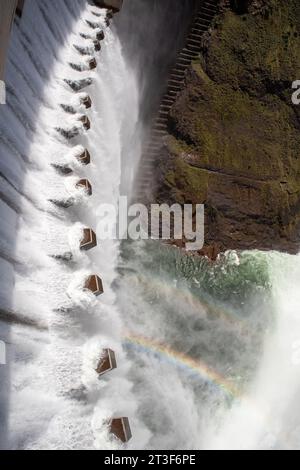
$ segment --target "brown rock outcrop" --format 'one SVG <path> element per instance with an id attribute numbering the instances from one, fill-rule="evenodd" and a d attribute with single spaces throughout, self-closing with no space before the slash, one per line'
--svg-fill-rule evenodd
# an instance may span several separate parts
<path id="1" fill-rule="evenodd" d="M 204 39 L 202 52 L 185 74 L 185 87 L 178 95 L 168 117 L 168 133 L 157 173 L 159 184 L 157 199 L 161 202 L 204 203 L 206 210 L 206 230 L 204 254 L 231 249 L 248 249 L 275 250 L 298 253 L 300 244 L 300 108 L 291 103 L 292 82 L 300 78 L 300 6 L 297 0 L 254 0 L 245 2 L 231 2 L 231 8 L 218 18 L 214 30 Z"/>

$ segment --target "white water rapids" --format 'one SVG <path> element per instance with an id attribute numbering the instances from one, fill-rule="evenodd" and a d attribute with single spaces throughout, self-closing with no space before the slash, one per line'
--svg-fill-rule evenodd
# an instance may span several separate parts
<path id="1" fill-rule="evenodd" d="M 214 267 L 204 261 L 184 256 L 180 251 L 153 243 L 120 244 L 116 241 L 103 241 L 89 253 L 79 251 L 81 227 L 98 228 L 100 203 L 117 203 L 121 179 L 121 158 L 129 179 L 132 173 L 131 146 L 139 143 L 140 90 L 136 74 L 127 62 L 116 29 L 105 24 L 105 11 L 96 9 L 82 0 L 28 0 L 22 21 L 14 26 L 7 70 L 7 105 L 0 108 L 0 337 L 7 345 L 7 366 L 0 366 L 0 447 L 11 449 L 107 449 L 122 448 L 121 444 L 110 436 L 105 422 L 113 416 L 129 416 L 133 437 L 126 447 L 130 449 L 255 449 L 300 448 L 300 412 L 297 403 L 300 384 L 300 294 L 297 287 L 300 277 L 300 258 L 275 253 L 229 254 Z M 116 352 L 118 369 L 99 380 L 95 369 L 102 349 L 108 347 Z M 88 274 L 98 274 L 103 280 L 105 293 L 98 299 L 81 290 L 82 282 Z M 105 34 L 101 52 L 92 51 L 92 39 L 84 39 L 81 35 L 96 35 L 84 20 L 98 23 Z M 89 47 L 98 64 L 97 70 L 76 71 L 70 64 L 86 66 L 88 57 L 80 55 L 74 46 Z M 93 83 L 76 94 L 64 80 L 90 79 Z M 76 187 L 77 181 L 86 177 L 94 187 L 90 198 Z M 91 155 L 91 166 L 81 166 L 74 157 L 86 147 Z M 71 130 L 75 125 L 77 134 L 72 140 L 65 139 L 57 129 Z M 92 128 L 86 132 L 78 118 L 87 113 Z M 92 109 L 86 110 L 79 99 L 87 94 L 92 98 Z M 53 165 L 72 167 L 71 175 L 61 174 Z M 73 106 L 75 113 L 66 112 L 61 105 Z M 233 396 L 231 389 L 241 391 Z"/>

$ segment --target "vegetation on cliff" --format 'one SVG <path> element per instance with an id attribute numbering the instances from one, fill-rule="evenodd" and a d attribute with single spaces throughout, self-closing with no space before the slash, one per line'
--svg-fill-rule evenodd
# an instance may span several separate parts
<path id="1" fill-rule="evenodd" d="M 291 102 L 292 82 L 300 77 L 300 3 L 296 0 L 258 0 L 239 2 L 233 0 L 230 7 L 217 19 L 213 29 L 203 42 L 203 52 L 186 73 L 185 86 L 171 110 L 169 118 L 169 130 L 164 157 L 161 163 L 162 174 L 158 196 L 160 201 L 206 203 L 206 247 L 204 252 L 210 254 L 229 249 L 273 249 L 295 253 L 299 250 L 300 228 L 300 109 Z"/>

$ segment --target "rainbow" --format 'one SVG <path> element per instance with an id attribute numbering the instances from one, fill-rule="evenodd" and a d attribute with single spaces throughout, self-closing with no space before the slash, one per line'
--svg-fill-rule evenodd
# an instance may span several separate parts
<path id="1" fill-rule="evenodd" d="M 159 343 L 151 339 L 130 334 L 124 337 L 124 348 L 133 348 L 138 351 L 160 357 L 160 359 L 177 367 L 191 374 L 195 374 L 203 380 L 212 384 L 227 394 L 230 398 L 241 399 L 242 397 L 240 390 L 235 385 L 220 374 L 208 366 L 201 360 L 196 360 L 185 354 L 172 349 L 170 346 Z"/>
<path id="2" fill-rule="evenodd" d="M 203 380 L 208 382 L 217 387 L 227 395 L 229 399 L 233 399 L 239 404 L 244 403 L 251 408 L 253 415 L 255 415 L 258 423 L 264 423 L 265 427 L 272 433 L 272 429 L 274 428 L 273 417 L 260 408 L 255 401 L 246 396 L 243 396 L 241 391 L 231 382 L 216 371 L 209 367 L 202 361 L 193 359 L 185 354 L 172 349 L 170 346 L 159 343 L 151 339 L 142 336 L 138 336 L 131 334 L 127 334 L 123 340 L 124 348 L 133 348 L 139 352 L 159 356 L 162 360 L 190 373 L 195 374 Z M 279 442 L 288 449 L 291 447 L 289 441 L 289 436 L 283 434 Z"/>

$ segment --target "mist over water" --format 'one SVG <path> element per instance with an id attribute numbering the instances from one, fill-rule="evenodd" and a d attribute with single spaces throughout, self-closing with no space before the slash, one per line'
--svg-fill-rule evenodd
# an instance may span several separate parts
<path id="1" fill-rule="evenodd" d="M 136 242 L 101 241 L 97 248 L 88 253 L 78 250 L 82 227 L 100 228 L 99 203 L 117 203 L 120 192 L 132 194 L 131 183 L 151 108 L 153 89 L 150 85 L 157 64 L 142 72 L 150 47 L 140 48 L 135 63 L 129 57 L 135 41 L 125 47 L 126 36 L 141 37 L 145 12 L 135 11 L 140 20 L 136 32 L 130 27 L 129 16 L 136 3 L 128 0 L 117 20 L 117 27 L 105 25 L 104 9 L 99 17 L 92 15 L 95 9 L 82 0 L 30 0 L 21 23 L 14 26 L 7 73 L 8 104 L 0 108 L 0 241 L 0 339 L 7 343 L 8 364 L 0 369 L 0 447 L 14 449 L 115 449 L 123 447 L 108 434 L 106 421 L 113 416 L 129 416 L 133 437 L 127 449 L 222 449 L 299 448 L 300 417 L 298 412 L 300 329 L 298 282 L 300 278 L 300 258 L 274 253 L 226 253 L 215 264 L 154 241 Z M 90 52 L 96 57 L 98 68 L 94 71 L 87 70 L 86 60 L 73 45 L 91 47 L 91 39 L 83 39 L 81 34 L 95 34 L 84 19 L 98 23 L 105 32 L 101 53 Z M 103 347 L 116 351 L 118 369 L 98 380 L 95 370 Z M 88 274 L 98 274 L 103 280 L 105 293 L 97 300 L 82 289 L 83 281 Z M 80 178 L 88 178 L 94 187 L 91 199 L 75 186 Z M 91 85 L 75 94 L 66 80 L 92 80 Z M 91 152 L 92 164 L 82 167 L 75 158 L 85 147 Z M 193 2 L 182 2 L 180 13 L 187 24 Z M 86 113 L 91 121 L 91 131 L 85 132 L 78 118 Z M 168 35 L 176 35 L 180 15 L 175 12 Z M 87 94 L 92 98 L 93 107 L 87 111 L 79 100 Z M 146 10 L 154 19 L 162 12 L 155 1 L 156 8 Z M 72 131 L 76 134 L 72 140 L 65 139 L 60 130 Z M 71 167 L 72 174 L 64 175 L 54 167 Z M 65 106 L 71 106 L 74 112 L 66 112 Z"/>
<path id="2" fill-rule="evenodd" d="M 118 286 L 118 299 L 126 321 L 126 337 L 123 342 L 134 365 L 130 375 L 139 404 L 139 414 L 153 434 L 148 447 L 152 449 L 299 449 L 299 416 L 297 402 L 300 382 L 299 373 L 299 301 L 296 286 L 300 271 L 299 257 L 273 253 L 247 252 L 239 254 L 229 252 L 214 265 L 205 260 L 183 255 L 180 250 L 150 242 L 139 244 L 125 244 L 120 269 L 121 276 Z"/>
<path id="3" fill-rule="evenodd" d="M 143 143 L 147 141 L 152 120 L 156 116 L 162 96 L 166 90 L 168 76 L 179 52 L 183 46 L 188 29 L 191 23 L 197 2 L 197 0 L 125 0 L 121 13 L 116 16 L 115 23 L 118 35 L 123 46 L 123 52 L 125 60 L 134 74 L 138 83 L 139 97 L 138 121 L 133 138 L 128 142 L 128 146 L 123 146 L 122 157 L 122 163 L 121 194 L 130 197 L 134 196 L 134 180 L 143 151 Z"/>
<path id="4" fill-rule="evenodd" d="M 208 427 L 213 426 L 215 431 L 238 398 L 232 391 L 244 392 L 255 375 L 263 349 L 265 330 L 271 325 L 268 266 L 262 254 L 245 254 L 239 259 L 236 254 L 229 254 L 214 267 L 208 261 L 184 255 L 177 249 L 149 242 L 148 246 L 132 244 L 123 248 L 124 264 L 120 266 L 121 278 L 118 288 L 119 303 L 126 319 L 126 333 L 125 346 L 134 365 L 131 371 L 131 379 L 136 385 L 134 389 L 140 403 L 139 414 L 154 433 L 149 444 L 152 449 L 194 449 L 205 448 Z M 170 350 L 167 355 L 165 345 Z"/>
<path id="5" fill-rule="evenodd" d="M 106 10 L 100 12 L 83 1 L 54 1 L 32 0 L 26 7 L 20 26 L 15 24 L 7 77 L 8 105 L 1 108 L 1 191 L 1 217 L 4 222 L 1 226 L 1 338 L 7 343 L 8 363 L 1 371 L 2 447 L 24 449 L 83 449 L 120 447 L 109 435 L 106 422 L 113 416 L 134 415 L 135 405 L 126 376 L 128 365 L 120 342 L 122 322 L 115 305 L 115 294 L 111 286 L 116 277 L 118 241 L 103 242 L 89 254 L 79 250 L 82 227 L 90 227 L 96 230 L 99 220 L 98 203 L 117 203 L 121 176 L 121 151 L 131 137 L 138 115 L 137 87 L 132 73 L 124 61 L 120 42 L 114 30 L 105 24 Z M 119 370 L 100 381 L 95 371 L 103 348 L 112 347 L 117 354 Z M 100 302 L 83 289 L 85 277 L 97 273 L 103 280 L 105 292 Z M 94 52 L 93 41 L 96 31 L 88 26 L 85 20 L 95 23 L 105 32 L 101 53 Z M 89 197 L 75 185 L 82 178 L 88 178 L 93 187 L 93 197 Z M 85 148 L 90 151 L 92 163 L 85 168 L 75 159 Z M 91 85 L 75 94 L 65 80 L 79 83 L 84 80 Z M 84 114 L 90 118 L 91 130 L 86 133 L 79 118 Z M 92 108 L 88 111 L 80 102 L 87 94 L 92 98 Z M 98 65 L 95 71 L 88 70 L 87 60 L 95 55 Z M 79 53 L 76 46 L 83 47 L 89 52 L 87 56 Z M 66 166 L 72 169 L 70 176 L 61 171 Z M 139 435 L 141 446 L 145 445 L 142 431 Z M 69 140 L 65 138 L 66 131 L 74 137 Z M 126 123 L 129 106 L 131 121 Z M 90 35 L 91 39 L 83 39 L 81 34 Z"/>
<path id="6" fill-rule="evenodd" d="M 300 388 L 299 361 L 300 341 L 299 343 L 300 331 L 299 292 L 297 287 L 300 277 L 300 258 L 295 256 L 282 255 L 274 253 L 269 260 L 269 267 L 272 284 L 273 306 L 274 321 L 272 327 L 265 332 L 264 350 L 258 365 L 257 371 L 244 399 L 233 407 L 218 433 L 210 436 L 210 448 L 233 449 L 276 449 L 285 450 L 299 449 L 300 443 L 299 435 L 300 427 L 300 416 L 298 404 L 298 399 Z"/>

